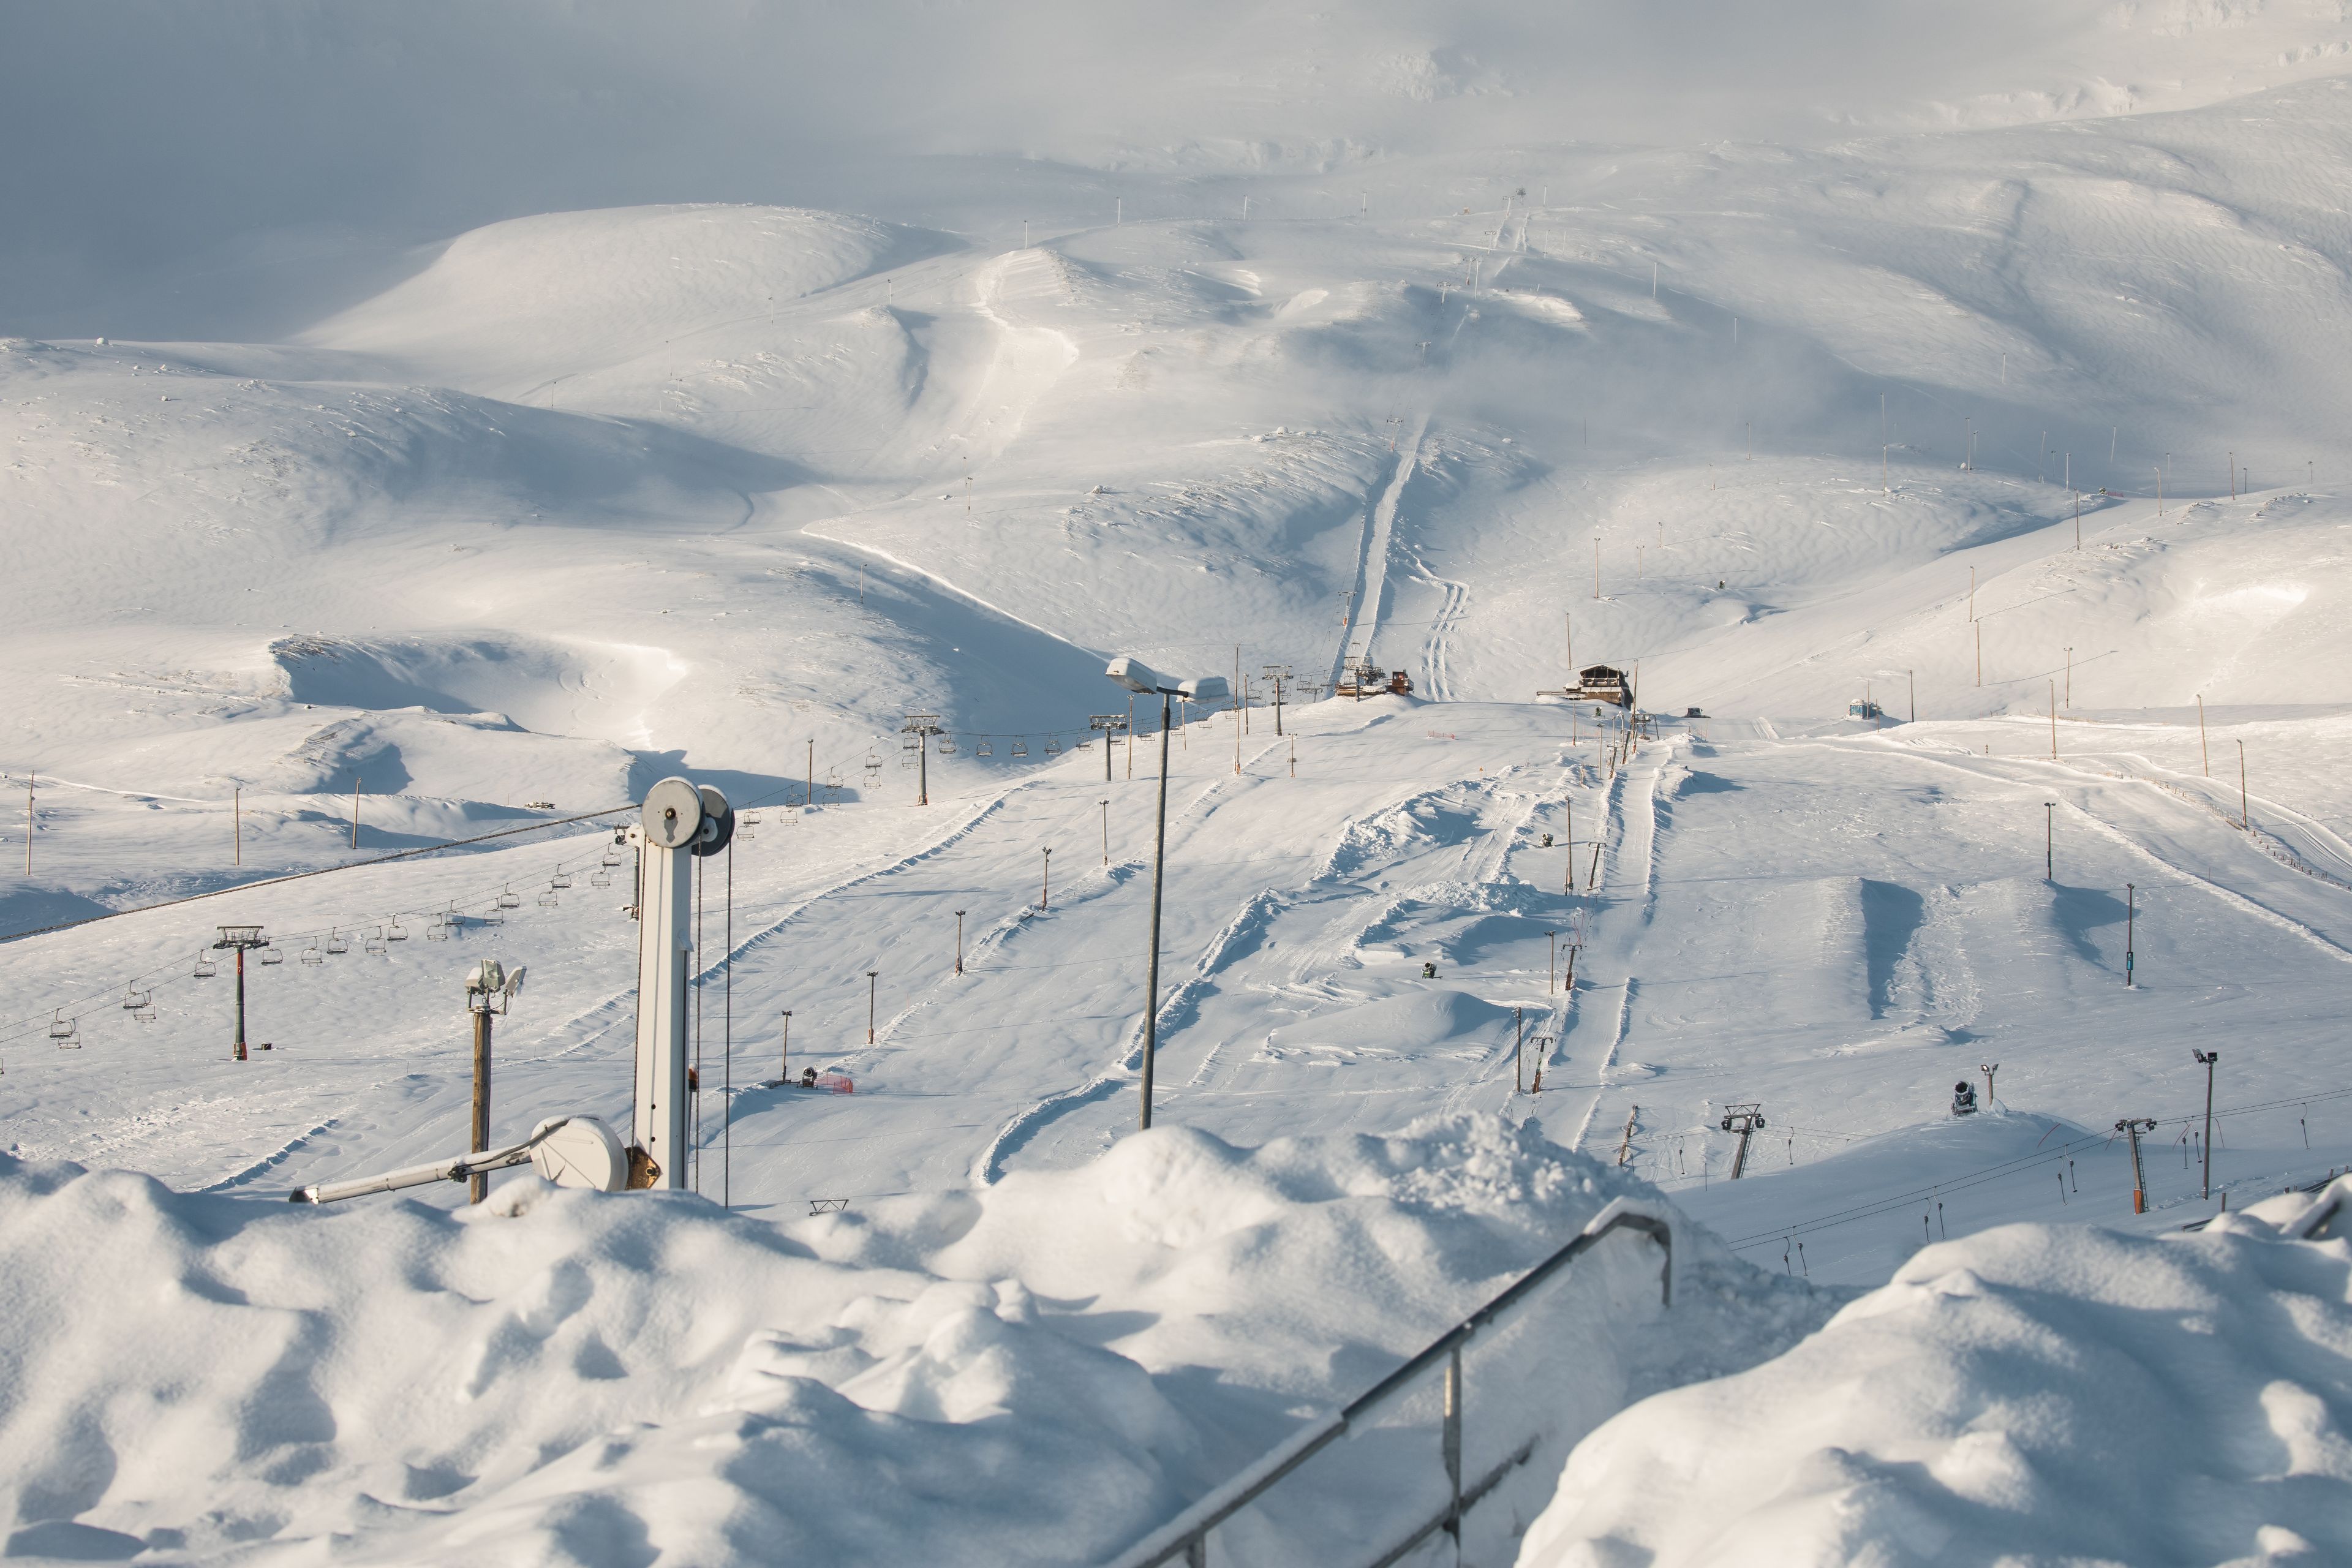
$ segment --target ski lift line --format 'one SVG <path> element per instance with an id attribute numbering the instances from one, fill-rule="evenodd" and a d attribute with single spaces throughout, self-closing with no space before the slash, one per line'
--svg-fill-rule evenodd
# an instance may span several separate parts
<path id="1" fill-rule="evenodd" d="M 340 920 L 323 930 L 314 929 L 278 931 L 273 939 L 273 945 L 279 942 L 289 944 L 309 942 L 311 945 L 300 954 L 302 964 L 314 967 L 323 961 L 325 955 L 319 943 L 347 925 L 354 929 L 370 924 L 397 924 L 401 915 L 416 913 L 412 910 L 396 910 L 387 917 L 362 915 L 354 919 Z M 127 984 L 175 984 L 199 977 L 184 968 L 185 958 L 173 958 L 131 976 Z M 47 1023 L 34 1016 L 0 1025 L 0 1044 L 11 1043 L 24 1037 Z M 425 911 L 429 921 L 438 924 L 446 915 L 458 913 L 457 905 L 487 907 L 486 901 L 491 895 L 486 891 L 475 898 L 450 900 L 450 910 Z M 137 910 L 114 911 L 119 914 L 129 914 L 169 908 L 174 903 L 214 896 L 201 893 L 189 900 L 172 900 Z M 69 1003 L 68 1006 L 80 1007 L 92 1005 L 107 994 L 100 990 Z M 424 849 L 402 852 L 408 857 L 431 850 L 480 840 L 456 840 L 454 844 L 427 847 Z M 493 838 L 529 829 L 512 829 L 501 834 L 488 835 L 483 837 Z M 240 891 L 245 887 L 261 887 L 264 883 L 254 883 L 219 891 Z M 406 936 L 392 937 L 387 929 L 386 941 L 404 941 Z M 297 873 L 297 877 L 319 875 L 324 872 Z M 273 962 L 265 956 L 260 961 L 266 963 Z M 27 936 L 39 933 L 27 931 L 20 934 Z M 499 888 L 505 888 L 509 884 L 503 879 Z M 82 924 L 89 921 L 69 922 L 69 924 Z M 295 877 L 272 880 L 291 880 Z M 91 919 L 110 918 L 101 915 Z"/>
<path id="2" fill-rule="evenodd" d="M 0 944 L 128 916 L 152 912 L 209 899 L 275 886 L 342 871 L 376 867 L 453 848 L 637 810 L 635 804 L 627 805 L 561 819 L 551 819 L 480 836 L 425 846 L 364 860 L 264 879 L 127 910 L 121 910 L 0 935 Z"/>

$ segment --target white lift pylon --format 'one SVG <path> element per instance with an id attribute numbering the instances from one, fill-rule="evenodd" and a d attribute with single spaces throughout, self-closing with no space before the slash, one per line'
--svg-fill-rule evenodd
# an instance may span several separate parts
<path id="1" fill-rule="evenodd" d="M 628 1186 L 684 1191 L 690 1185 L 690 1092 L 688 1074 L 688 999 L 693 955 L 692 859 L 723 850 L 733 832 L 734 814 L 721 791 L 672 776 L 655 784 L 647 793 L 639 824 L 628 830 L 628 839 L 639 849 L 637 911 L 640 931 L 633 1134 L 628 1152 Z"/>

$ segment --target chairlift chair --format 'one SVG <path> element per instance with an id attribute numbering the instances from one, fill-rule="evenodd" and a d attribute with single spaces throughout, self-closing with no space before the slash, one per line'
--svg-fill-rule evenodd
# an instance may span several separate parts
<path id="1" fill-rule="evenodd" d="M 215 977 L 218 973 L 217 966 L 205 952 L 201 952 L 197 955 L 192 976 L 193 978 L 201 979 Z"/>
<path id="2" fill-rule="evenodd" d="M 338 931 L 331 929 L 331 934 L 325 945 L 325 952 L 331 955 L 341 955 L 349 952 L 349 943 L 347 939 L 342 938 Z"/>
<path id="3" fill-rule="evenodd" d="M 1059 754 L 1063 749 L 1057 739 L 1049 735 L 1046 740 L 1045 748 L 1046 753 L 1050 755 Z"/>
<path id="4" fill-rule="evenodd" d="M 556 890 L 551 887 L 540 894 L 537 900 L 539 907 L 551 909 L 559 907 L 559 896 Z"/>
<path id="5" fill-rule="evenodd" d="M 551 879 L 551 888 L 557 890 L 570 889 L 574 884 L 572 877 L 568 873 L 559 868 Z"/>
<path id="6" fill-rule="evenodd" d="M 590 881 L 593 888 L 603 889 L 610 887 L 613 879 L 611 873 L 607 870 L 600 868 L 591 874 Z"/>
<path id="7" fill-rule="evenodd" d="M 1025 757 L 1029 754 L 1024 737 L 1015 737 L 1010 751 L 1011 756 L 1017 758 Z"/>
<path id="8" fill-rule="evenodd" d="M 48 1028 L 48 1037 L 61 1049 L 80 1049 L 76 1020 L 68 1020 L 63 1017 L 61 1009 L 58 1009 Z"/>
<path id="9" fill-rule="evenodd" d="M 601 865 L 608 869 L 617 867 L 622 864 L 622 857 L 617 847 L 606 848 L 601 858 Z"/>
<path id="10" fill-rule="evenodd" d="M 943 734 L 940 738 L 938 750 L 942 756 L 957 754 L 959 748 L 953 737 Z"/>
<path id="11" fill-rule="evenodd" d="M 300 953 L 300 962 L 305 965 L 315 966 L 323 963 L 323 955 L 317 939 L 313 939 L 310 944 Z"/>
<path id="12" fill-rule="evenodd" d="M 496 909 L 506 910 L 520 908 L 521 900 L 519 896 L 512 893 L 509 883 L 496 899 Z"/>
<path id="13" fill-rule="evenodd" d="M 281 965 L 286 959 L 282 951 L 270 944 L 263 947 L 257 952 L 257 962 L 263 965 Z"/>
<path id="14" fill-rule="evenodd" d="M 157 1010 L 151 1005 L 132 1012 L 135 1020 L 142 1024 L 153 1023 L 158 1016 Z"/>
<path id="15" fill-rule="evenodd" d="M 976 755 L 980 757 L 992 757 L 993 753 L 992 741 L 987 737 L 982 737 L 976 751 Z"/>
<path id="16" fill-rule="evenodd" d="M 444 942 L 449 940 L 450 932 L 447 915 L 437 911 L 428 921 L 425 933 L 425 941 Z"/>
<path id="17" fill-rule="evenodd" d="M 133 1011 L 149 1006 L 152 1003 L 152 993 L 127 986 L 121 1006 L 126 1010 Z"/>
<path id="18" fill-rule="evenodd" d="M 395 921 L 385 929 L 385 941 L 393 942 L 400 942 L 409 940 L 409 935 L 404 924 Z"/>
<path id="19" fill-rule="evenodd" d="M 382 927 L 375 933 L 363 942 L 363 952 L 367 956 L 387 956 L 388 948 L 384 941 Z"/>

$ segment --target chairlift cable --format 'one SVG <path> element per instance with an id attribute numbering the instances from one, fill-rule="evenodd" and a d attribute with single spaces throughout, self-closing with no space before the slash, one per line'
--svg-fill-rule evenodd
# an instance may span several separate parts
<path id="1" fill-rule="evenodd" d="M 638 808 L 633 804 L 572 817 L 540 822 L 476 837 L 425 846 L 364 860 L 278 876 L 125 910 L 120 910 L 0 935 L 0 944 L 126 916 L 152 912 L 184 904 L 343 871 L 375 867 L 444 850 L 615 815 Z"/>

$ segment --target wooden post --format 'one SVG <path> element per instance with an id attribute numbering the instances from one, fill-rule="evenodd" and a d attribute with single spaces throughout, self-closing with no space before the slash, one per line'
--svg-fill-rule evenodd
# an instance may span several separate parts
<path id="1" fill-rule="evenodd" d="M 1621 1146 L 1615 1163 L 1620 1166 L 1625 1165 L 1629 1157 L 1631 1135 L 1635 1129 L 1638 1113 L 1638 1105 L 1631 1107 L 1621 1141 Z"/>
<path id="2" fill-rule="evenodd" d="M 483 995 L 473 1011 L 473 1079 L 470 1151 L 479 1152 L 487 1151 L 490 1114 L 492 1026 L 488 995 Z M 476 1173 L 469 1177 L 469 1203 L 478 1204 L 486 1200 L 488 1185 L 487 1173 Z"/>

